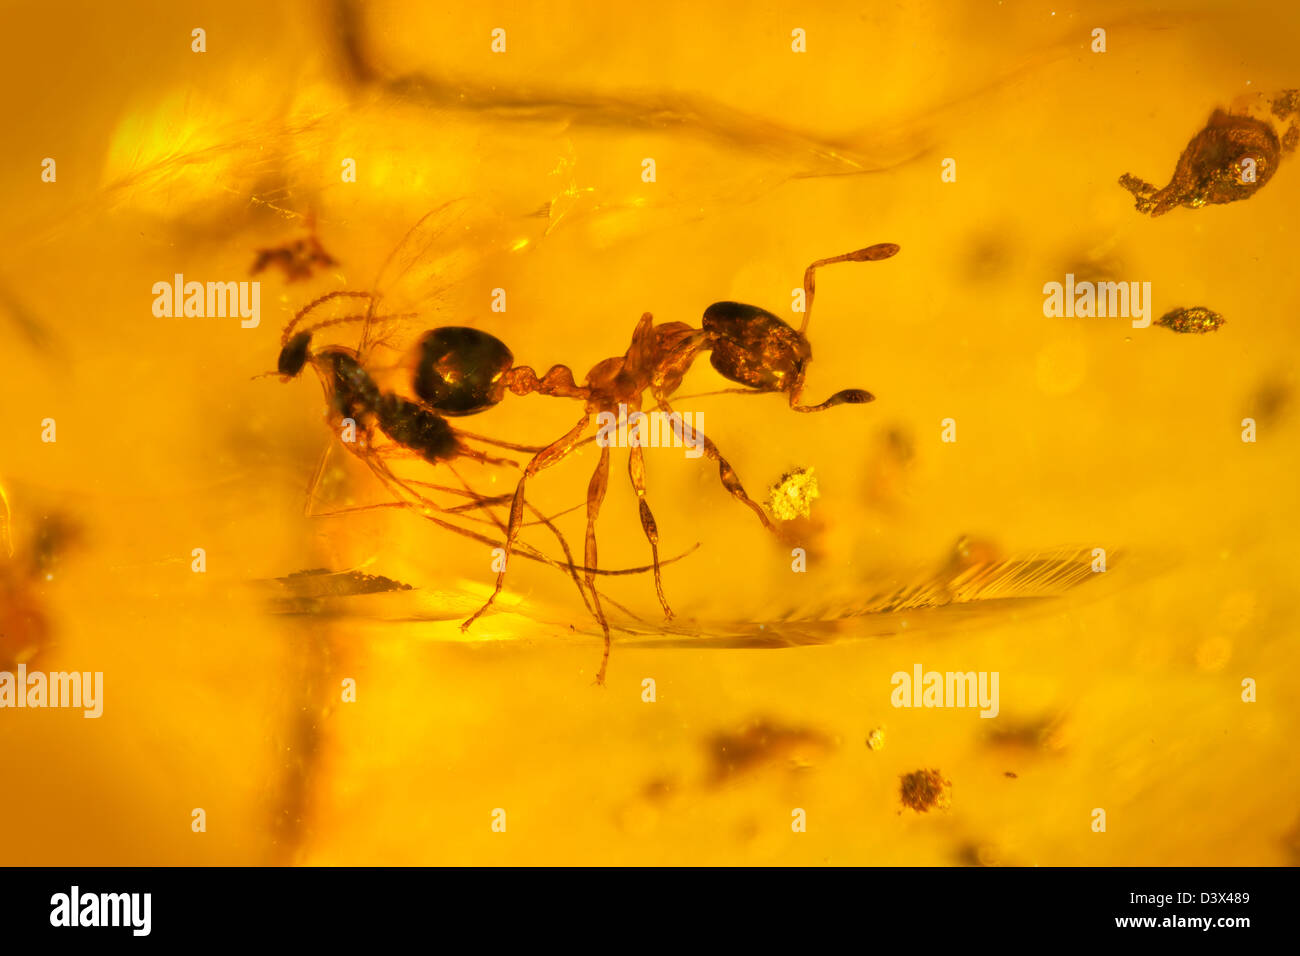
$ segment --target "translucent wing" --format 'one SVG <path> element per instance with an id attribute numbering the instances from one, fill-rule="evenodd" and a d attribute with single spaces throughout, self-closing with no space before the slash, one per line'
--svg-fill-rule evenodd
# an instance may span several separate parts
<path id="1" fill-rule="evenodd" d="M 1005 615 L 1018 616 L 1035 609 L 1046 612 L 1059 607 L 1059 601 L 1087 583 L 1091 595 L 1107 575 L 1094 573 L 1093 550 L 1065 548 L 982 561 L 961 569 L 919 572 L 906 585 L 882 587 L 863 580 L 855 595 L 834 595 L 819 601 L 815 606 L 783 607 L 779 604 L 754 611 L 749 620 L 718 622 L 656 622 L 654 627 L 626 624 L 635 642 L 666 646 L 767 648 L 830 643 L 861 638 L 937 632 L 972 622 L 996 620 Z"/>
<path id="2" fill-rule="evenodd" d="M 375 314 L 414 314 L 417 318 L 402 320 L 403 330 L 380 331 L 378 321 L 366 321 L 359 344 L 362 351 L 379 339 L 390 344 L 438 325 L 473 325 L 473 291 L 467 289 L 465 281 L 486 258 L 521 244 L 508 236 L 507 221 L 472 199 L 457 197 L 438 203 L 406 227 L 406 231 L 381 264 L 370 291 L 376 296 Z"/>

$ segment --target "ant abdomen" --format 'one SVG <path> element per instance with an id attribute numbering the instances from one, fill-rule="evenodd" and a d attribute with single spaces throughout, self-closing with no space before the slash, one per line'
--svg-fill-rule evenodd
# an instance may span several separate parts
<path id="1" fill-rule="evenodd" d="M 811 347 L 806 337 L 773 314 L 755 306 L 732 302 L 716 302 L 705 311 L 702 324 L 706 331 L 712 333 L 710 361 L 714 369 L 730 381 L 766 392 L 789 392 L 802 385 L 805 364 L 811 359 Z"/>
<path id="2" fill-rule="evenodd" d="M 513 365 L 514 356 L 504 342 L 489 333 L 466 327 L 440 327 L 427 332 L 420 341 L 418 364 L 414 376 L 413 386 L 416 393 L 427 405 L 446 415 L 459 416 L 475 414 L 499 403 L 504 396 L 506 386 L 505 375 Z"/>
<path id="3" fill-rule="evenodd" d="M 380 398 L 376 407 L 376 414 L 380 428 L 395 442 L 413 450 L 430 463 L 453 460 L 461 453 L 461 448 L 453 430 L 440 415 L 416 403 L 394 394 L 385 394 Z"/>

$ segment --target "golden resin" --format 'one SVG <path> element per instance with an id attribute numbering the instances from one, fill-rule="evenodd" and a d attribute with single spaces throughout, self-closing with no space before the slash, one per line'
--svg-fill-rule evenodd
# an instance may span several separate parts
<path id="1" fill-rule="evenodd" d="M 1297 4 L 1204 4 L 1008 2 L 571 4 L 354 2 L 99 5 L 58 1 L 11 9 L 1 39 L 7 148 L 0 166 L 0 339 L 5 425 L 0 444 L 0 668 L 103 673 L 102 717 L 68 709 L 0 708 L 0 864 L 1288 865 L 1300 861 L 1300 569 L 1295 560 L 1300 442 L 1295 362 L 1300 164 L 1295 164 Z M 1045 317 L 1042 288 L 1063 278 L 1149 284 L 1153 330 L 1125 316 Z M 599 411 L 657 411 L 659 400 L 697 420 L 716 454 L 675 445 L 603 447 L 592 438 Z M 917 669 L 1001 676 L 997 716 L 962 706 L 894 706 L 892 676 Z M 514 358 L 498 378 L 460 352 L 419 377 L 428 331 L 449 326 L 490 333 Z M 185 306 L 186 284 L 258 283 L 258 320 Z M 386 403 L 357 404 L 344 416 L 326 356 L 344 354 L 366 373 Z M 488 398 L 442 417 L 459 444 L 439 444 L 426 395 L 469 384 Z M 1173 172 L 1168 186 L 1138 186 L 1142 217 L 1115 177 Z M 345 290 L 309 312 L 300 353 L 285 328 L 309 303 Z M 519 482 L 535 455 L 569 435 L 564 454 Z M 179 315 L 154 309 L 182 277 Z"/>

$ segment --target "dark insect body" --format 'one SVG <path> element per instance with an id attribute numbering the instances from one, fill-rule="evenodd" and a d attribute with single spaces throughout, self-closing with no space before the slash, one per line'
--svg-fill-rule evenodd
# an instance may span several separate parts
<path id="1" fill-rule="evenodd" d="M 474 491 L 453 467 L 463 457 L 492 465 L 520 466 L 515 460 L 487 455 L 467 443 L 472 440 L 516 451 L 535 453 L 539 448 L 498 441 L 455 429 L 443 416 L 473 414 L 498 402 L 505 391 L 497 382 L 504 373 L 499 360 L 502 354 L 513 361 L 504 343 L 487 333 L 460 327 L 439 328 L 425 334 L 415 375 L 417 391 L 425 393 L 416 401 L 380 388 L 355 350 L 333 344 L 312 352 L 312 336 L 322 328 L 349 323 L 388 321 L 396 316 L 373 316 L 374 297 L 368 293 L 341 291 L 322 296 L 299 311 L 284 330 L 276 374 L 286 381 L 297 377 L 310 364 L 322 382 L 333 426 L 342 433 L 355 428 L 355 438 L 345 442 L 345 447 L 361 459 L 398 500 L 386 505 L 360 507 L 410 507 L 438 526 L 496 548 L 502 541 L 451 522 L 451 515 L 492 524 L 503 534 L 507 528 L 491 508 L 515 501 L 513 495 L 484 496 Z M 455 488 L 398 476 L 375 446 L 375 432 L 381 433 L 394 445 L 430 464 L 450 467 L 462 488 Z M 589 569 L 574 565 L 567 543 L 550 518 L 525 503 L 536 519 L 556 536 L 566 559 L 559 562 L 528 546 L 519 550 L 525 557 L 557 567 L 568 575 L 587 604 L 587 594 L 576 574 Z M 366 313 L 326 319 L 298 332 L 293 330 L 307 316 L 326 302 L 347 298 L 367 299 L 370 305 Z M 416 486 L 469 499 L 454 507 L 441 507 Z M 615 570 L 591 570 L 592 574 L 622 575 L 650 571 L 648 567 Z M 309 490 L 309 500 L 321 478 L 324 457 Z M 491 358 L 495 364 L 484 365 L 484 358 Z"/>
<path id="2" fill-rule="evenodd" d="M 498 404 L 505 395 L 505 375 L 514 362 L 513 354 L 501 340 L 485 332 L 468 327 L 442 327 L 426 332 L 419 345 L 420 354 L 413 382 L 415 392 L 422 400 L 445 415 L 464 416 L 476 414 Z"/>
<path id="3" fill-rule="evenodd" d="M 755 306 L 731 302 L 716 302 L 705 311 L 701 329 L 682 322 L 655 323 L 649 312 L 640 317 L 627 352 L 595 364 L 579 385 L 569 367 L 557 364 L 540 377 L 527 366 L 508 367 L 509 351 L 475 350 L 483 359 L 480 381 L 484 398 L 496 401 L 498 384 L 519 397 L 531 393 L 582 401 L 583 415 L 567 433 L 535 454 L 524 469 L 513 498 L 506 542 L 508 556 L 522 524 L 527 479 L 559 462 L 588 440 L 593 417 L 625 408 L 637 412 L 646 402 L 670 416 L 676 416 L 669 402 L 697 357 L 708 352 L 713 369 L 748 393 L 785 393 L 792 411 L 817 412 L 839 405 L 868 403 L 874 396 L 862 389 L 841 389 L 816 406 L 802 403 L 801 398 L 812 351 L 806 332 L 814 297 L 816 269 L 831 263 L 881 261 L 899 252 L 897 244 L 883 243 L 812 263 L 804 275 L 805 314 L 798 331 L 773 314 Z M 595 526 L 608 486 L 610 450 L 604 445 L 588 487 L 584 562 L 590 604 L 605 636 L 605 650 L 597 680 L 603 683 L 609 652 L 610 630 L 593 583 L 598 560 Z M 674 616 L 661 585 L 658 527 L 647 498 L 644 450 L 635 444 L 630 449 L 628 476 L 638 499 L 641 524 L 651 550 L 657 595 L 666 618 Z M 767 529 L 775 530 L 765 511 L 747 495 L 735 470 L 707 437 L 695 432 L 705 454 L 718 464 L 721 484 L 738 501 L 752 510 Z M 467 628 L 490 607 L 505 583 L 503 570 L 487 603 L 461 626 Z"/>
<path id="4" fill-rule="evenodd" d="M 610 650 L 610 630 L 595 577 L 653 571 L 657 596 L 667 618 L 673 614 L 663 589 L 660 567 L 685 555 L 660 560 L 659 529 L 647 498 L 645 452 L 636 443 L 631 447 L 627 474 L 637 497 L 641 525 L 650 547 L 652 563 L 642 568 L 600 569 L 594 528 L 609 484 L 610 449 L 604 442 L 587 490 L 585 545 L 581 562 L 575 562 L 562 534 L 526 499 L 526 481 L 599 436 L 588 434 L 594 416 L 653 408 L 681 428 L 684 422 L 669 403 L 697 358 L 707 353 L 712 367 L 745 394 L 780 393 L 794 412 L 819 412 L 838 405 L 870 403 L 874 396 L 862 389 L 842 389 L 816 405 L 801 400 L 813 350 L 806 334 L 813 304 L 817 269 L 833 263 L 881 261 L 900 251 L 894 243 L 882 243 L 812 263 L 804 272 L 804 316 L 798 330 L 760 307 L 732 302 L 717 302 L 704 311 L 700 329 L 683 322 L 655 323 L 649 312 L 640 317 L 626 353 L 597 363 L 579 384 L 568 366 L 556 365 L 539 377 L 531 367 L 519 365 L 505 343 L 489 333 L 463 326 L 443 326 L 424 332 L 418 343 L 411 381 L 412 398 L 383 390 L 367 369 L 367 344 L 372 325 L 402 317 L 375 315 L 378 294 L 338 290 L 303 307 L 284 330 L 276 372 L 285 380 L 297 377 L 309 364 L 318 372 L 335 428 L 355 427 L 357 439 L 346 444 L 399 500 L 378 507 L 408 507 L 446 530 L 504 549 L 505 558 L 487 602 L 461 625 L 466 630 L 492 605 L 503 586 L 509 558 L 515 552 L 566 571 L 604 635 L 605 647 L 596 681 L 603 684 Z M 583 403 L 583 415 L 566 434 L 542 448 L 499 441 L 454 427 L 448 420 L 475 415 L 502 403 L 507 393 L 575 399 Z M 433 249 L 454 201 L 422 217 L 389 257 L 382 271 L 421 280 L 424 258 Z M 454 469 L 461 458 L 523 470 L 513 494 L 488 497 L 475 492 Z M 722 487 L 753 512 L 766 529 L 776 530 L 763 508 L 748 496 L 734 469 L 710 439 L 695 430 L 693 447 L 717 463 Z M 391 455 L 414 457 L 454 472 L 460 489 L 397 476 L 387 464 Z M 526 510 L 556 536 L 566 559 L 557 562 L 520 540 Z M 364 323 L 358 349 L 333 345 L 312 351 L 313 335 L 322 329 L 348 323 Z M 329 318 L 297 331 L 298 323 L 326 303 L 350 298 L 365 301 L 365 313 Z M 526 463 L 487 455 L 471 441 L 529 455 Z M 454 507 L 442 507 L 414 485 L 467 499 Z M 459 525 L 452 518 L 494 524 L 504 541 Z M 504 523 L 494 509 L 509 502 L 509 517 Z M 429 297 L 430 286 L 420 285 L 416 294 Z M 392 445 L 375 447 L 380 436 Z"/>

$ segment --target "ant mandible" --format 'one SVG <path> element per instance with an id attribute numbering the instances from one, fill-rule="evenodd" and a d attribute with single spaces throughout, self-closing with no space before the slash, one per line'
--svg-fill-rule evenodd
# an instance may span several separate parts
<path id="1" fill-rule="evenodd" d="M 654 323 L 651 313 L 644 313 L 633 332 L 631 345 L 624 355 L 596 363 L 580 386 L 567 366 L 555 365 L 540 378 L 529 366 L 512 367 L 509 350 L 478 353 L 476 374 L 519 396 L 535 392 L 547 396 L 578 399 L 584 403 L 583 415 L 567 433 L 535 454 L 524 469 L 513 496 L 505 545 L 507 560 L 523 523 L 526 480 L 560 461 L 591 437 L 584 437 L 595 415 L 615 412 L 621 404 L 631 411 L 640 410 L 645 394 L 665 414 L 676 415 L 668 402 L 697 357 L 707 350 L 714 370 L 750 393 L 787 393 L 792 411 L 817 412 L 842 404 L 865 404 L 875 397 L 863 389 L 842 389 L 817 405 L 802 404 L 801 398 L 812 351 L 806 332 L 811 316 L 817 268 L 834 263 L 879 261 L 894 256 L 901 247 L 892 243 L 879 243 L 853 252 L 813 262 L 804 273 L 805 313 L 799 330 L 758 306 L 718 301 L 705 310 L 700 330 L 682 322 Z M 583 566 L 594 613 L 603 630 L 605 645 L 597 682 L 603 684 L 610 650 L 610 629 L 593 584 L 598 564 L 595 526 L 608 486 L 610 451 L 604 444 L 587 491 L 587 517 Z M 640 520 L 651 550 L 657 596 L 667 618 L 674 616 L 661 585 L 658 527 L 647 499 L 643 449 L 635 444 L 630 448 L 629 477 L 638 500 Z M 696 432 L 706 455 L 718 463 L 721 483 L 731 495 L 754 512 L 768 531 L 774 529 L 764 510 L 747 495 L 734 469 L 707 437 Z M 431 404 L 457 381 L 435 361 L 422 366 L 416 389 Z M 484 605 L 461 626 L 467 630 L 493 603 L 504 585 L 505 569 L 498 573 L 493 592 Z"/>

